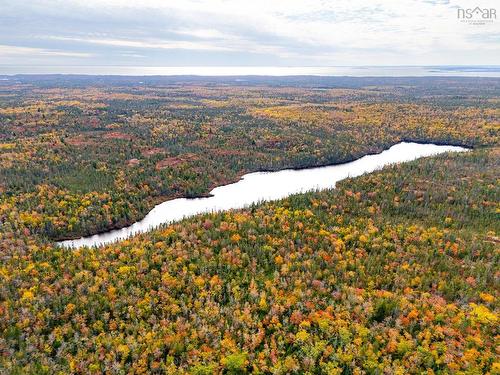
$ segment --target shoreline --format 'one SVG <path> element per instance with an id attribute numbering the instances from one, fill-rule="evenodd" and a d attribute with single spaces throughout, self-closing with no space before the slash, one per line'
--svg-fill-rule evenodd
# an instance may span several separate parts
<path id="1" fill-rule="evenodd" d="M 182 199 L 193 200 L 203 198 L 209 198 L 214 196 L 211 192 L 216 188 L 230 185 L 241 181 L 245 175 L 256 173 L 273 173 L 283 171 L 295 171 L 336 166 L 351 163 L 364 157 L 378 155 L 398 144 L 405 143 L 414 143 L 422 145 L 450 146 L 461 147 L 470 150 L 478 147 L 467 145 L 463 142 L 445 142 L 417 141 L 410 139 L 403 139 L 386 148 L 382 147 L 376 151 L 363 154 L 360 156 L 354 156 L 339 162 L 318 164 L 305 167 L 299 167 L 268 169 L 264 168 L 246 172 L 240 173 L 236 179 L 229 179 L 220 184 L 213 184 L 209 186 L 210 192 L 188 197 L 181 194 L 177 194 L 172 196 L 159 196 L 151 199 L 152 204 L 148 208 L 146 213 L 135 218 L 110 227 L 108 229 L 92 233 L 87 235 L 59 237 L 51 240 L 61 247 L 61 242 L 78 240 L 104 234 L 110 232 L 123 229 L 143 220 L 155 207 L 164 203 L 177 199 Z"/>

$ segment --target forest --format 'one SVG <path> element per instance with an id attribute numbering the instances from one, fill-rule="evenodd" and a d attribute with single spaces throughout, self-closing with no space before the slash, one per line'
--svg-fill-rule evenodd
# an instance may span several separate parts
<path id="1" fill-rule="evenodd" d="M 352 78 L 274 78 L 265 86 L 262 79 L 194 79 L 175 77 L 112 77 L 16 76 L 0 82 L 0 218 L 5 226 L 14 226 L 20 220 L 31 233 L 54 239 L 74 238 L 125 226 L 140 219 L 158 202 L 181 196 L 192 197 L 206 195 L 213 187 L 236 180 L 243 174 L 259 170 L 275 170 L 290 167 L 310 167 L 349 161 L 370 153 L 379 152 L 402 140 L 408 140 L 480 147 L 497 145 L 500 116 L 499 79 L 435 78 L 392 79 Z"/>
<path id="2" fill-rule="evenodd" d="M 14 76 L 0 82 L 0 373 L 19 374 L 148 374 L 244 374 L 317 374 L 500 373 L 498 320 L 500 227 L 500 79 L 436 78 L 250 78 L 38 76 Z M 143 217 L 158 202 L 178 196 L 204 196 L 215 186 L 234 181 L 246 172 L 339 163 L 380 151 L 402 140 L 460 145 L 472 148 L 469 152 L 420 159 L 340 182 L 336 189 L 302 194 L 233 211 L 201 215 L 99 248 L 68 249 L 55 246 L 54 241 L 122 227 Z"/>

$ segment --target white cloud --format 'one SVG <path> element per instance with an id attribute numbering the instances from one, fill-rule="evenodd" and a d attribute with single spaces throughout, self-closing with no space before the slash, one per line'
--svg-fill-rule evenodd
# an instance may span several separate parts
<path id="1" fill-rule="evenodd" d="M 174 29 L 168 30 L 176 34 L 190 36 L 202 39 L 232 39 L 233 37 L 232 35 L 224 33 L 218 30 L 214 29 L 191 29 L 186 28 L 182 29 Z"/>
<path id="2" fill-rule="evenodd" d="M 0 56 L 6 57 L 19 56 L 23 56 L 38 57 L 42 56 L 57 57 L 69 57 L 84 58 L 88 58 L 94 55 L 90 53 L 75 52 L 56 50 L 51 50 L 40 48 L 27 47 L 4 45 L 0 45 Z"/>
<path id="3" fill-rule="evenodd" d="M 500 31 L 500 20 L 480 26 L 465 25 L 457 20 L 457 7 L 468 7 L 471 3 L 466 0 L 227 0 L 70 0 L 63 1 L 45 0 L 18 1 L 28 8 L 37 10 L 37 14 L 47 14 L 55 19 L 53 33 L 44 26 L 42 31 L 27 28 L 35 35 L 52 35 L 46 40 L 75 43 L 76 48 L 89 48 L 92 52 L 92 46 L 109 46 L 108 57 L 133 57 L 140 54 L 147 61 L 149 51 L 153 53 L 164 50 L 166 66 L 178 51 L 221 56 L 218 61 L 235 65 L 256 55 L 268 57 L 268 61 L 282 60 L 283 64 L 348 65 L 475 64 L 489 64 L 500 59 L 499 39 Z M 473 3 L 482 7 L 498 7 L 496 0 L 478 0 Z M 75 26 L 58 29 L 57 19 L 63 21 L 75 18 Z M 228 53 L 239 54 L 239 63 L 227 59 Z M 9 37 L 0 35 L 0 43 Z M 126 53 L 120 48 L 133 49 Z"/>
<path id="4" fill-rule="evenodd" d="M 71 37 L 64 37 L 52 36 L 48 38 L 50 39 L 64 41 L 79 42 L 111 46 L 120 47 L 125 47 L 153 49 L 176 49 L 195 50 L 218 51 L 226 51 L 230 49 L 222 46 L 217 46 L 209 43 L 203 42 L 177 41 L 165 41 L 143 40 L 116 39 Z"/>

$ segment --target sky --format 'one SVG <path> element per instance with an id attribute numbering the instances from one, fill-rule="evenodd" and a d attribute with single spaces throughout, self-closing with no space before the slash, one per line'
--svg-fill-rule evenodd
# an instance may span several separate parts
<path id="1" fill-rule="evenodd" d="M 500 18 L 480 24 L 463 22 L 457 18 L 457 8 L 495 8 L 500 17 L 500 3 L 496 0 L 365 0 L 140 0 L 0 0 L 0 73 L 2 66 L 48 67 L 53 66 L 147 66 L 151 67 L 166 66 L 175 67 L 198 66 L 318 66 L 469 65 L 498 65 L 500 61 Z"/>

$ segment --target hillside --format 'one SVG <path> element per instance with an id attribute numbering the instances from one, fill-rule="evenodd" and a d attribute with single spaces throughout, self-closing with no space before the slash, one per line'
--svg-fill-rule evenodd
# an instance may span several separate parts
<path id="1" fill-rule="evenodd" d="M 207 194 L 213 187 L 236 180 L 245 173 L 261 170 L 316 166 L 349 161 L 370 153 L 379 152 L 403 140 L 452 144 L 478 147 L 498 145 L 500 117 L 499 100 L 500 78 L 420 78 L 262 77 L 238 81 L 233 78 L 145 77 L 112 77 L 18 76 L 0 82 L 0 220 L 8 227 L 24 226 L 32 234 L 53 239 L 74 238 L 125 226 L 140 219 L 158 202 L 180 196 L 192 197 Z"/>
<path id="2" fill-rule="evenodd" d="M 498 271 L 500 216 L 500 153 L 497 147 L 418 160 L 340 183 L 336 190 L 298 195 L 276 202 L 258 205 L 244 210 L 196 217 L 116 244 L 97 249 L 64 250 L 32 237 L 21 223 L 1 233 L 0 298 L 0 367 L 11 373 L 179 373 L 208 374 L 216 372 L 237 373 L 418 373 L 427 368 L 435 372 L 498 373 Z"/>

